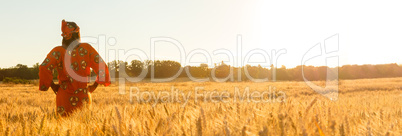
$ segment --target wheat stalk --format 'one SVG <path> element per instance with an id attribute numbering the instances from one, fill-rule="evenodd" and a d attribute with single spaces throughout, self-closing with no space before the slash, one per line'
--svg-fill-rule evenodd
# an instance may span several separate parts
<path id="1" fill-rule="evenodd" d="M 164 105 L 164 109 L 165 111 L 167 116 L 170 116 L 170 114 L 167 108 L 166 109 L 166 104 Z"/>
<path id="2" fill-rule="evenodd" d="M 316 115 L 316 120 L 315 118 L 314 123 L 318 130 L 320 136 L 325 136 L 325 135 L 321 129 L 318 123 L 319 122 L 317 117 Z"/>
<path id="3" fill-rule="evenodd" d="M 247 131 L 246 133 L 247 129 L 246 125 L 244 125 L 242 129 L 242 136 L 246 136 L 246 135 Z"/>
<path id="4" fill-rule="evenodd" d="M 268 130 L 266 126 L 265 127 L 264 125 L 263 130 L 259 131 L 258 135 L 259 133 L 259 136 L 268 136 Z"/>
<path id="5" fill-rule="evenodd" d="M 24 135 L 26 135 L 26 123 L 24 119 L 20 120 L 23 122 L 21 122 L 22 128 L 22 135 L 26 136 Z"/>
<path id="6" fill-rule="evenodd" d="M 370 124 L 370 120 L 368 120 L 367 125 L 367 134 L 368 136 L 372 136 L 372 134 Z"/>
<path id="7" fill-rule="evenodd" d="M 206 123 L 206 118 L 205 113 L 202 107 L 201 106 L 200 113 L 202 117 L 203 127 L 207 128 L 205 127 L 208 127 L 206 125 L 207 121 Z"/>
<path id="8" fill-rule="evenodd" d="M 349 122 L 347 116 L 345 116 L 345 123 L 346 127 L 345 125 L 346 131 L 345 130 L 346 134 L 345 132 L 346 135 L 350 134 L 350 130 L 349 132 L 350 128 Z"/>
<path id="9" fill-rule="evenodd" d="M 105 133 L 106 133 L 106 117 L 103 122 L 102 128 L 102 132 Z"/>
<path id="10" fill-rule="evenodd" d="M 307 107 L 305 111 L 305 113 L 304 117 L 306 117 L 309 111 L 316 102 L 317 100 L 317 98 L 315 98 L 315 99 L 311 101 L 309 105 Z"/>
<path id="11" fill-rule="evenodd" d="M 281 132 L 281 136 L 284 136 L 285 134 L 285 130 L 283 122 L 284 117 L 281 112 L 279 115 L 278 113 L 279 125 L 281 131 L 279 132 Z"/>
<path id="12" fill-rule="evenodd" d="M 290 122 L 292 127 L 295 131 L 295 134 L 299 133 L 298 132 L 295 124 L 293 120 L 290 116 L 287 115 L 287 113 L 285 113 L 286 115 L 284 116 L 287 116 L 289 120 L 289 122 Z"/>
<path id="13" fill-rule="evenodd" d="M 183 126 L 181 127 L 182 135 L 182 136 L 186 136 L 186 132 Z"/>
<path id="14" fill-rule="evenodd" d="M 66 136 L 70 136 L 70 129 L 68 129 L 66 133 Z"/>
<path id="15" fill-rule="evenodd" d="M 344 128 L 344 124 L 341 124 L 339 130 L 340 135 L 342 136 L 346 136 Z"/>
<path id="16" fill-rule="evenodd" d="M 230 136 L 230 131 L 228 127 L 228 124 L 226 120 L 227 116 L 225 116 L 224 125 L 224 131 L 226 136 Z"/>
<path id="17" fill-rule="evenodd" d="M 145 121 L 145 125 L 147 133 L 148 136 L 152 135 L 151 134 L 151 131 L 147 122 L 148 121 Z"/>
<path id="18" fill-rule="evenodd" d="M 122 127 L 122 117 L 120 113 L 118 108 L 117 107 L 116 105 L 115 107 L 116 113 L 118 118 L 119 124 L 118 129 L 119 127 L 118 131 L 119 129 L 119 134 L 122 134 L 122 129 L 121 131 Z"/>
<path id="19" fill-rule="evenodd" d="M 332 135 L 336 135 L 335 134 L 336 128 L 335 130 L 336 122 L 335 121 L 331 121 L 330 126 Z"/>
<path id="20" fill-rule="evenodd" d="M 0 133 L 3 132 L 4 127 L 3 129 L 4 126 L 3 125 L 3 120 L 0 120 Z"/>
<path id="21" fill-rule="evenodd" d="M 197 136 L 202 136 L 203 132 L 202 131 L 202 123 L 201 119 L 202 121 L 201 117 L 200 115 L 196 123 L 197 132 Z"/>
<path id="22" fill-rule="evenodd" d="M 157 124 L 156 129 L 155 127 L 155 132 L 158 132 L 159 128 L 161 128 L 164 122 L 164 120 L 162 119 L 160 119 Z"/>
<path id="23" fill-rule="evenodd" d="M 8 125 L 6 128 L 5 134 L 4 132 L 4 135 L 8 136 L 9 134 L 9 130 L 10 132 L 9 128 L 10 129 Z"/>
<path id="24" fill-rule="evenodd" d="M 40 125 L 39 129 L 39 133 L 40 135 L 45 124 L 44 123 L 46 119 L 46 114 L 45 114 L 42 119 Z"/>

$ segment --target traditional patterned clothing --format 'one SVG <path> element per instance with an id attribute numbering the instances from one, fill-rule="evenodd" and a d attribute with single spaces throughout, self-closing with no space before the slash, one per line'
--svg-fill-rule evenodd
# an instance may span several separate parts
<path id="1" fill-rule="evenodd" d="M 53 70 L 57 70 L 58 74 L 58 78 L 60 87 L 58 90 L 56 98 L 57 111 L 62 115 L 67 115 L 77 108 L 82 106 L 84 101 L 91 105 L 91 94 L 92 92 L 88 89 L 87 85 L 91 71 L 90 68 L 92 68 L 97 75 L 96 81 L 98 84 L 102 84 L 106 86 L 110 85 L 110 80 L 108 68 L 106 64 L 99 55 L 97 51 L 90 45 L 86 43 L 80 43 L 75 48 L 71 47 L 66 49 L 61 46 L 56 47 L 50 51 L 46 58 L 40 66 L 39 69 L 39 89 L 42 91 L 47 91 L 53 81 Z M 69 35 L 69 33 L 64 30 L 63 34 Z M 77 29 L 71 29 L 71 31 L 75 31 Z M 70 28 L 61 27 L 66 29 Z M 65 23 L 64 19 L 62 23 Z M 68 24 L 63 24 L 64 26 Z"/>

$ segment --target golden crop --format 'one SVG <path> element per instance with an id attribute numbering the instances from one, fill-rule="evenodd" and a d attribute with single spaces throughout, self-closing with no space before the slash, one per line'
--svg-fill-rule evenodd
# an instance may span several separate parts
<path id="1" fill-rule="evenodd" d="M 386 78 L 378 79 L 342 80 L 339 85 L 339 99 L 334 102 L 313 91 L 303 82 L 267 82 L 263 83 L 243 82 L 229 82 L 225 83 L 207 82 L 200 83 L 191 82 L 152 83 L 146 82 L 126 84 L 126 95 L 120 95 L 116 84 L 109 87 L 99 87 L 93 94 L 93 102 L 91 106 L 75 112 L 72 116 L 63 118 L 56 115 L 55 96 L 52 91 L 41 92 L 36 85 L 22 85 L 0 84 L 0 135 L 188 135 L 260 135 L 264 136 L 273 135 L 402 135 L 402 78 Z M 183 106 L 183 102 L 136 102 L 130 103 L 129 87 L 137 87 L 141 90 L 156 92 L 164 90 L 171 90 L 171 86 L 186 93 L 193 92 L 195 87 L 203 87 L 204 92 L 216 90 L 221 91 L 228 91 L 230 95 L 234 95 L 234 88 L 237 87 L 241 90 L 249 86 L 250 90 L 264 91 L 271 87 L 275 87 L 277 91 L 283 91 L 287 97 L 281 102 L 274 102 L 262 103 L 233 101 L 233 96 L 224 99 L 230 102 L 213 102 L 208 98 L 195 102 L 195 97 L 191 96 L 187 104 Z M 322 81 L 314 83 L 325 85 Z"/>

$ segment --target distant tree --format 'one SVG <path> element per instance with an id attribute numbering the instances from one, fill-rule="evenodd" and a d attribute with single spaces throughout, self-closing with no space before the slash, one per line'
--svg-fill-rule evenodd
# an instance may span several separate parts
<path id="1" fill-rule="evenodd" d="M 144 69 L 145 65 L 146 64 L 138 60 L 132 60 L 130 65 L 129 66 L 129 72 L 127 73 L 131 74 L 128 76 L 132 77 L 136 77 L 139 76 Z"/>
<path id="2" fill-rule="evenodd" d="M 35 63 L 32 68 L 31 71 L 31 78 L 29 79 L 38 79 L 39 77 L 38 73 L 39 75 L 39 63 Z"/>
<path id="3" fill-rule="evenodd" d="M 128 63 L 120 60 L 115 60 L 113 61 L 112 61 L 107 64 L 109 69 L 110 76 L 111 78 L 116 77 L 114 78 L 119 78 L 120 73 L 119 72 L 121 65 L 124 69 L 125 71 L 127 64 Z"/>
<path id="4" fill-rule="evenodd" d="M 290 75 L 289 77 L 288 70 L 287 71 L 286 66 L 282 65 L 281 68 L 277 69 L 276 71 L 277 75 L 276 73 L 277 79 L 278 80 L 290 80 Z"/>
<path id="5" fill-rule="evenodd" d="M 220 65 L 216 67 L 215 74 L 217 78 L 224 78 L 228 76 L 229 76 L 230 72 L 230 66 L 225 64 L 223 61 L 222 61 Z"/>
<path id="6" fill-rule="evenodd" d="M 14 72 L 15 72 L 16 77 L 20 78 L 21 79 L 29 79 L 30 73 L 29 69 L 28 69 L 27 65 L 19 64 L 17 64 L 15 68 L 16 68 Z"/>

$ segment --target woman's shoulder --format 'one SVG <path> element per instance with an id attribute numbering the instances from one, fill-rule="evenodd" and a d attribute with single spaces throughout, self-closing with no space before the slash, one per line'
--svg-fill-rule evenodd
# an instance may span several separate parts
<path id="1" fill-rule="evenodd" d="M 80 43 L 80 46 L 85 47 L 92 47 L 90 44 L 86 43 Z"/>
<path id="2" fill-rule="evenodd" d="M 55 47 L 50 51 L 61 51 L 66 50 L 61 46 L 57 46 Z"/>
<path id="3" fill-rule="evenodd" d="M 82 47 L 88 50 L 93 50 L 93 48 L 90 44 L 86 43 L 82 43 L 81 42 L 80 47 Z"/>

